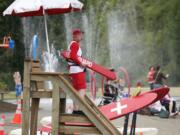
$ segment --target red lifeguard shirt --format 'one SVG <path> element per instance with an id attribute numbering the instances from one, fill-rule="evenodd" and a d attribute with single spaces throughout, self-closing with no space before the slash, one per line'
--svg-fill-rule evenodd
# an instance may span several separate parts
<path id="1" fill-rule="evenodd" d="M 84 68 L 80 66 L 78 66 L 80 63 L 79 59 L 78 61 L 78 56 L 82 57 L 80 56 L 82 56 L 82 51 L 79 45 L 76 41 L 72 41 L 68 47 L 68 51 L 70 52 L 70 58 L 75 62 L 71 63 L 73 62 L 68 62 L 68 63 L 70 67 L 69 71 L 71 74 L 74 73 L 79 73 L 84 71 Z"/>

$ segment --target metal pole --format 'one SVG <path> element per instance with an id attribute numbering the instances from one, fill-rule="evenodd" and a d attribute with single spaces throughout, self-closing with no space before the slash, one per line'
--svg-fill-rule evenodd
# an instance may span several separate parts
<path id="1" fill-rule="evenodd" d="M 134 115 L 135 115 L 134 122 L 134 128 L 133 135 L 135 135 L 136 128 L 137 116 L 137 112 L 135 112 Z"/>
<path id="2" fill-rule="evenodd" d="M 129 119 L 129 114 L 125 115 L 125 117 L 124 124 L 123 135 L 127 135 L 128 131 L 128 127 Z"/>
<path id="3" fill-rule="evenodd" d="M 133 115 L 131 128 L 130 135 L 135 135 L 136 125 L 137 116 L 137 112 L 134 112 Z"/>

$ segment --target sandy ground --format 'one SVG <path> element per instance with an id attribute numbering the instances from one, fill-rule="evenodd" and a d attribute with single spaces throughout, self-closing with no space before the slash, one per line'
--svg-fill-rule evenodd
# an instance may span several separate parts
<path id="1" fill-rule="evenodd" d="M 138 115 L 137 120 L 137 127 L 154 127 L 158 129 L 159 131 L 158 135 L 179 135 L 180 133 L 180 116 L 178 116 L 175 118 L 163 119 L 156 116 L 146 116 Z M 51 114 L 51 106 L 52 100 L 50 99 L 42 99 L 40 104 L 39 117 L 39 122 L 41 118 L 45 116 L 50 116 Z M 6 119 L 5 130 L 6 134 L 8 135 L 9 132 L 14 129 L 20 128 L 21 125 L 14 125 L 10 124 L 11 121 L 13 117 L 14 113 L 10 112 L 8 113 L 3 113 L 6 115 Z M 124 118 L 120 118 L 113 121 L 114 124 L 119 127 L 123 126 L 124 120 Z M 13 101 L 7 101 L 10 102 L 15 102 Z M 180 101 L 179 99 L 178 97 L 178 101 Z M 1 112 L 0 115 L 2 114 Z M 40 127 L 40 124 L 39 125 Z"/>

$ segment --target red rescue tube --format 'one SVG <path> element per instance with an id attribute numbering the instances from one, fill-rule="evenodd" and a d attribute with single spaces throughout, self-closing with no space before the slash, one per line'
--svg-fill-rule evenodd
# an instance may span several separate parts
<path id="1" fill-rule="evenodd" d="M 82 57 L 78 57 L 78 59 L 82 65 L 83 64 L 86 68 L 88 68 L 104 76 L 110 80 L 116 80 L 116 74 L 108 69 L 100 65 L 96 64 L 96 63 L 91 61 L 87 59 Z M 60 54 L 63 58 L 68 59 L 72 60 L 69 58 L 69 52 L 67 51 L 62 51 Z"/>

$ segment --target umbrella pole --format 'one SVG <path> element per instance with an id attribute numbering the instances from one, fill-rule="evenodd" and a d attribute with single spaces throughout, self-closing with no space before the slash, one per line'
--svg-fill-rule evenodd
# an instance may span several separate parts
<path id="1" fill-rule="evenodd" d="M 51 66 L 50 53 L 49 40 L 48 33 L 47 24 L 47 20 L 45 10 L 44 12 L 44 20 L 45 28 L 46 42 L 48 54 L 48 58 L 49 68 L 49 72 L 51 70 Z"/>

